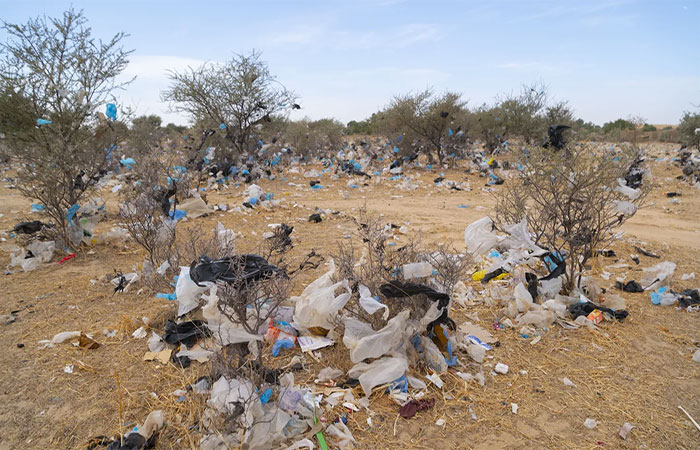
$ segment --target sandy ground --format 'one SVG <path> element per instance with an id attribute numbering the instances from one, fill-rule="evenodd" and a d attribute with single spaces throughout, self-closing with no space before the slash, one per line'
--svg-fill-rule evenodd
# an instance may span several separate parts
<path id="1" fill-rule="evenodd" d="M 348 424 L 357 441 L 357 448 L 673 448 L 700 449 L 700 433 L 678 409 L 679 404 L 698 420 L 700 416 L 700 365 L 691 360 L 700 343 L 700 314 L 651 305 L 648 294 L 624 294 L 630 315 L 623 323 L 604 322 L 599 333 L 583 329 L 568 331 L 554 325 L 535 346 L 515 330 L 493 331 L 500 342 L 484 363 L 485 387 L 447 374 L 442 392 L 431 385 L 427 396 L 437 399 L 436 407 L 409 420 L 397 418 L 398 406 L 380 393 L 372 396 L 372 425 L 368 425 L 366 412 L 349 414 Z M 129 337 L 142 317 L 152 318 L 151 327 L 161 332 L 165 318 L 175 315 L 175 303 L 155 298 L 155 292 L 171 292 L 166 283 L 139 285 L 128 293 L 112 295 L 112 286 L 96 280 L 118 269 L 128 272 L 145 257 L 134 244 L 88 248 L 66 264 L 48 263 L 32 273 L 17 271 L 1 277 L 0 315 L 19 309 L 15 323 L 0 325 L 0 402 L 0 449 L 84 448 L 89 438 L 100 435 L 114 436 L 143 421 L 150 410 L 164 408 L 168 425 L 161 435 L 156 449 L 198 448 L 197 420 L 204 400 L 193 395 L 178 403 L 171 393 L 209 371 L 207 365 L 194 364 L 188 369 L 142 361 L 147 342 Z M 462 251 L 464 227 L 473 221 L 490 213 L 498 187 L 486 188 L 484 179 L 460 170 L 444 171 L 446 179 L 471 183 L 472 191 L 456 192 L 433 186 L 437 172 L 415 169 L 408 173 L 421 181 L 415 191 L 399 190 L 398 183 L 385 180 L 355 189 L 345 187 L 347 179 L 331 180 L 327 173 L 320 177 L 325 190 L 288 187 L 288 181 L 309 185 L 300 174 L 258 184 L 283 202 L 283 207 L 246 213 L 217 213 L 182 224 L 212 231 L 217 221 L 244 234 L 236 243 L 240 251 L 255 251 L 268 223 L 285 222 L 295 226 L 293 258 L 299 258 L 313 249 L 327 257 L 355 226 L 348 220 L 363 206 L 387 222 L 406 223 L 412 233 L 420 233 L 424 243 L 449 243 Z M 681 172 L 667 162 L 651 162 L 655 185 L 649 205 L 624 226 L 624 238 L 613 246 L 618 257 L 594 260 L 593 274 L 608 270 L 614 275 L 607 281 L 597 278 L 602 287 L 610 288 L 616 276 L 639 280 L 642 268 L 667 260 L 677 262 L 673 288 L 698 288 L 698 280 L 680 281 L 681 274 L 700 271 L 700 197 L 697 189 L 674 179 Z M 20 219 L 29 217 L 30 201 L 0 184 L 0 230 L 10 230 Z M 320 351 L 320 361 L 306 357 L 306 370 L 295 375 L 298 382 L 311 381 L 320 368 L 330 365 L 346 369 L 351 366 L 343 345 Z M 102 346 L 94 351 L 66 345 L 41 350 L 36 342 L 73 329 L 92 334 Z M 474 315 L 489 329 L 499 314 L 484 305 L 452 311 L 457 324 Z M 209 202 L 241 205 L 244 186 L 208 195 Z M 318 225 L 305 221 L 315 207 L 340 211 Z M 103 193 L 108 200 L 108 219 L 97 228 L 103 232 L 116 223 L 117 199 Z M 642 256 L 639 266 L 630 260 L 633 245 L 640 245 L 662 256 L 660 260 Z M 320 268 L 296 280 L 295 293 L 324 270 Z M 618 431 L 625 421 L 636 425 L 626 441 L 618 437 Z M 508 375 L 494 375 L 490 369 L 499 361 L 511 366 Z M 663 158 L 671 147 L 654 143 L 652 153 Z M 300 351 L 294 350 L 271 362 L 282 366 Z M 664 192 L 681 191 L 680 204 L 672 204 Z M 587 417 L 600 422 L 593 431 L 582 425 Z M 120 419 L 117 377 L 122 387 L 122 415 Z M 328 422 L 336 419 L 341 410 L 325 412 Z M 102 335 L 103 329 L 119 330 L 113 339 Z M 563 385 L 563 376 L 575 382 L 576 388 Z M 15 243 L 9 237 L 0 248 L 7 249 Z M 9 254 L 2 252 L 0 263 L 8 264 Z M 513 415 L 510 403 L 518 403 L 519 412 Z M 64 373 L 65 365 L 74 365 L 74 373 Z M 447 421 L 443 428 L 434 424 L 440 417 Z"/>

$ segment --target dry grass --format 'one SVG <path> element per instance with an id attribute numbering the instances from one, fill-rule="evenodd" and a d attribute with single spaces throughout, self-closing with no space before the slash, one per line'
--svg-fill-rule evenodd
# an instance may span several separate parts
<path id="1" fill-rule="evenodd" d="M 697 419 L 700 415 L 700 365 L 690 360 L 700 338 L 699 315 L 651 305 L 648 294 L 624 294 L 631 315 L 622 323 L 604 322 L 597 333 L 584 329 L 566 331 L 555 325 L 533 346 L 515 330 L 492 331 L 501 344 L 488 353 L 484 365 L 485 387 L 446 373 L 442 392 L 430 384 L 425 397 L 436 398 L 436 406 L 408 420 L 398 417 L 398 406 L 382 391 L 371 396 L 372 426 L 367 425 L 368 412 L 349 413 L 342 405 L 323 413 L 327 424 L 345 413 L 359 448 L 599 448 L 696 448 L 700 434 L 677 407 L 681 405 Z M 151 410 L 164 409 L 167 425 L 159 438 L 158 449 L 199 448 L 199 419 L 205 406 L 206 396 L 189 393 L 183 402 L 171 393 L 210 373 L 210 365 L 195 362 L 187 369 L 142 360 L 147 341 L 130 338 L 144 316 L 151 318 L 150 327 L 161 333 L 165 319 L 174 314 L 174 303 L 154 298 L 155 292 L 171 292 L 169 286 L 141 283 L 127 293 L 112 295 L 112 284 L 89 282 L 120 269 L 125 273 L 144 259 L 144 254 L 129 244 L 127 249 L 99 246 L 60 266 L 52 263 L 33 273 L 16 273 L 3 277 L 2 314 L 21 308 L 16 323 L 1 326 L 0 343 L 5 350 L 0 370 L 3 430 L 0 434 L 0 448 L 83 448 L 90 437 L 101 435 L 113 436 L 142 422 Z M 288 208 L 242 214 L 217 214 L 184 224 L 211 230 L 219 220 L 245 236 L 236 243 L 238 251 L 255 251 L 268 223 L 285 222 L 295 227 L 291 262 L 300 259 L 312 249 L 326 256 L 335 250 L 335 240 L 353 232 L 354 226 L 347 220 L 365 203 L 387 221 L 410 221 L 411 232 L 422 230 L 425 243 L 451 243 L 460 248 L 464 225 L 486 214 L 493 201 L 482 191 L 451 194 L 432 188 L 433 172 L 418 175 L 424 186 L 410 193 L 392 188 L 390 184 L 355 191 L 349 200 L 339 200 L 336 187 L 344 189 L 345 180 L 327 181 L 333 188 L 313 194 L 287 186 L 288 180 L 303 183 L 301 176 L 262 184 L 287 202 Z M 631 262 L 632 242 L 622 241 L 613 246 L 618 258 L 597 258 L 591 265 L 595 275 L 606 269 L 613 274 L 601 287 L 613 286 L 616 275 L 639 280 L 642 269 L 661 261 L 642 256 L 639 267 Z M 311 355 L 303 355 L 305 370 L 295 373 L 295 382 L 310 385 L 322 367 L 351 368 L 347 349 L 340 343 Z M 669 240 L 667 248 L 657 239 L 644 246 L 679 264 L 674 280 L 691 271 L 698 273 L 697 248 Z M 92 334 L 102 347 L 88 351 L 64 343 L 51 349 L 38 349 L 36 342 L 73 329 Z M 694 197 L 682 196 L 686 215 L 648 211 L 668 220 L 678 239 L 685 239 L 686 220 L 698 220 Z M 487 329 L 500 317 L 499 307 L 482 305 L 456 309 L 451 315 L 458 324 L 476 314 Z M 12 211 L 28 208 L 26 201 L 14 200 L 14 193 L 0 186 L 0 194 L 9 200 L 0 220 L 5 230 L 15 221 Z M 338 209 L 343 212 L 316 225 L 304 221 L 316 206 Z M 240 187 L 221 193 L 210 193 L 210 202 L 240 203 Z M 286 365 L 299 350 L 287 351 L 277 358 L 270 357 L 269 346 L 265 348 L 266 364 L 276 368 Z M 324 266 L 300 276 L 292 290 L 294 294 L 326 270 Z M 109 222 L 99 225 L 97 232 L 107 230 L 115 222 L 116 201 L 108 200 Z M 616 435 L 624 421 L 636 425 L 626 442 Z M 452 179 L 466 178 L 476 187 L 484 180 L 456 171 L 446 173 Z M 508 375 L 492 375 L 489 370 L 499 361 L 511 366 Z M 473 373 L 479 369 L 462 354 L 458 356 L 467 367 L 458 370 Z M 593 431 L 582 427 L 587 416 L 600 422 Z M 123 419 L 120 419 L 116 371 L 121 385 Z M 629 264 L 629 268 L 604 269 L 616 260 Z M 104 328 L 119 331 L 113 339 L 101 335 Z M 661 189 L 650 199 L 666 205 Z M 677 287 L 698 287 L 692 281 L 673 283 Z M 570 378 L 578 388 L 563 386 L 562 377 Z M 65 364 L 74 364 L 74 374 L 63 373 Z M 511 412 L 511 402 L 520 405 L 517 416 Z M 665 190 L 691 190 L 675 184 Z M 439 418 L 447 420 L 444 428 L 434 425 Z M 473 206 L 467 210 L 455 208 L 464 202 Z M 666 169 L 661 165 L 654 169 L 664 177 Z M 354 389 L 355 398 L 361 398 L 361 388 Z M 419 212 L 429 204 L 435 211 Z M 292 207 L 292 200 L 306 206 Z M 478 420 L 471 419 L 470 406 Z M 412 374 L 424 379 L 421 371 Z"/>

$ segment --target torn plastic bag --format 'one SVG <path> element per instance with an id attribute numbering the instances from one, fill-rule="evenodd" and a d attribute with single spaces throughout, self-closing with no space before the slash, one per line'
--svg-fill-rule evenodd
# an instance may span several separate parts
<path id="1" fill-rule="evenodd" d="M 503 245 L 511 249 L 523 249 L 531 251 L 533 256 L 541 256 L 548 252 L 534 243 L 528 229 L 527 219 L 523 219 L 520 223 L 511 225 L 504 225 L 504 230 L 510 235 L 503 241 Z"/>
<path id="2" fill-rule="evenodd" d="M 344 335 L 343 342 L 350 350 L 350 358 L 353 363 L 357 363 L 369 358 L 377 358 L 389 353 L 398 348 L 406 342 L 408 338 L 407 333 L 407 321 L 410 314 L 409 310 L 404 310 L 391 319 L 383 329 L 360 337 L 350 335 L 347 340 Z"/>
<path id="3" fill-rule="evenodd" d="M 360 297 L 359 302 L 363 309 L 370 314 L 373 314 L 379 310 L 384 309 L 383 320 L 387 320 L 389 315 L 389 311 L 388 306 L 379 302 L 376 298 L 372 296 L 370 291 L 367 287 L 363 285 L 359 285 L 359 291 Z"/>
<path id="4" fill-rule="evenodd" d="M 557 277 L 549 280 L 544 280 L 539 283 L 538 291 L 541 296 L 546 299 L 552 299 L 556 297 L 562 289 L 563 283 L 561 277 Z"/>
<path id="5" fill-rule="evenodd" d="M 637 206 L 632 203 L 628 201 L 619 200 L 615 200 L 613 203 L 613 208 L 616 214 L 626 216 L 631 216 L 635 214 L 637 210 Z"/>
<path id="6" fill-rule="evenodd" d="M 198 262 L 194 261 L 190 267 L 190 275 L 193 281 L 199 285 L 204 282 L 215 282 L 220 281 L 233 284 L 234 286 L 238 286 L 244 283 L 270 278 L 276 275 L 287 278 L 285 271 L 269 264 L 267 260 L 259 255 L 249 254 L 245 254 L 213 260 L 205 256 L 201 256 Z"/>
<path id="7" fill-rule="evenodd" d="M 438 324 L 445 324 L 452 330 L 456 329 L 454 321 L 448 317 L 448 307 L 450 299 L 448 294 L 440 293 L 427 286 L 413 283 L 402 283 L 398 281 L 393 281 L 380 287 L 380 291 L 382 295 L 388 298 L 403 298 L 418 295 L 425 295 L 430 300 L 438 304 L 438 308 L 442 311 L 440 316 L 428 325 L 428 332 Z"/>
<path id="8" fill-rule="evenodd" d="M 249 409 L 246 413 L 245 420 L 248 429 L 245 435 L 243 448 L 251 450 L 265 450 L 273 448 L 277 448 L 279 443 L 286 439 L 284 432 L 286 426 L 292 417 L 272 403 L 262 404 L 258 399 L 250 405 Z"/>
<path id="9" fill-rule="evenodd" d="M 679 305 L 683 308 L 687 308 L 691 306 L 700 304 L 700 294 L 698 289 L 687 289 L 677 294 Z"/>
<path id="10" fill-rule="evenodd" d="M 448 367 L 447 362 L 435 343 L 429 338 L 425 336 L 415 335 L 412 339 L 412 343 L 416 351 L 430 369 L 438 373 L 443 373 L 447 371 Z"/>
<path id="11" fill-rule="evenodd" d="M 180 272 L 175 289 L 176 300 L 178 303 L 178 311 L 177 316 L 180 317 L 195 309 L 199 306 L 201 296 L 208 289 L 195 283 L 190 276 L 190 268 L 183 266 Z"/>
<path id="12" fill-rule="evenodd" d="M 556 318 L 556 314 L 552 311 L 546 310 L 532 310 L 534 311 L 529 311 L 524 314 L 516 319 L 517 325 L 533 325 L 539 328 L 546 328 L 552 325 Z"/>
<path id="13" fill-rule="evenodd" d="M 636 200 L 641 195 L 641 191 L 637 189 L 633 189 L 627 186 L 625 179 L 617 179 L 619 186 L 615 187 L 615 191 L 619 192 L 626 196 L 632 200 Z"/>
<path id="14" fill-rule="evenodd" d="M 568 314 L 567 305 L 558 300 L 553 299 L 549 299 L 541 305 L 548 310 L 553 311 L 557 317 L 562 318 L 566 318 Z"/>
<path id="15" fill-rule="evenodd" d="M 250 402 L 255 389 L 249 380 L 227 379 L 222 375 L 212 386 L 209 400 L 207 402 L 208 405 L 221 413 L 232 413 L 243 408 L 243 405 Z"/>
<path id="16" fill-rule="evenodd" d="M 234 231 L 226 228 L 221 222 L 217 222 L 216 233 L 219 244 L 226 252 L 231 253 L 235 253 L 235 243 L 236 235 Z"/>
<path id="17" fill-rule="evenodd" d="M 574 320 L 581 316 L 587 317 L 593 310 L 597 309 L 601 311 L 609 314 L 614 317 L 619 321 L 623 321 L 629 314 L 628 311 L 624 310 L 615 311 L 609 308 L 604 307 L 596 305 L 591 302 L 578 302 L 568 307 L 569 312 Z"/>
<path id="18" fill-rule="evenodd" d="M 364 392 L 368 397 L 371 393 L 373 388 L 380 385 L 391 382 L 404 375 L 408 367 L 408 363 L 405 358 L 393 357 L 384 357 L 374 361 L 370 364 L 363 363 L 359 363 L 354 366 L 348 372 L 348 376 L 352 378 L 358 378 L 361 386 Z"/>
<path id="19" fill-rule="evenodd" d="M 206 204 L 201 198 L 194 197 L 189 199 L 188 199 L 179 204 L 179 209 L 186 212 L 186 217 L 191 218 L 196 218 L 207 215 L 213 211 Z"/>
<path id="20" fill-rule="evenodd" d="M 48 262 L 52 259 L 55 249 L 56 245 L 54 241 L 33 241 L 26 246 L 29 251 L 41 262 L 44 263 Z"/>
<path id="21" fill-rule="evenodd" d="M 217 286 L 212 286 L 209 295 L 203 295 L 202 298 L 207 300 L 207 304 L 202 308 L 202 315 L 207 321 L 207 326 L 217 343 L 223 346 L 226 345 L 240 343 L 249 343 L 253 341 L 259 341 L 263 340 L 263 336 L 248 333 L 240 324 L 235 324 L 224 314 L 220 311 L 218 303 Z M 235 317 L 235 312 L 226 307 L 225 312 L 229 315 Z"/>
<path id="22" fill-rule="evenodd" d="M 202 320 L 196 320 L 185 322 L 178 324 L 169 319 L 165 325 L 165 334 L 162 339 L 168 344 L 173 345 L 182 343 L 189 348 L 193 346 L 200 338 L 209 336 L 212 334 Z"/>
<path id="23" fill-rule="evenodd" d="M 20 234 L 32 234 L 38 232 L 43 228 L 52 226 L 43 223 L 37 220 L 38 221 L 24 222 L 20 222 L 13 228 L 13 232 Z"/>
<path id="24" fill-rule="evenodd" d="M 352 295 L 347 279 L 337 283 L 332 283 L 332 277 L 336 270 L 334 260 L 329 260 L 329 271 L 308 285 L 299 297 L 292 297 L 291 300 L 295 303 L 294 322 L 295 327 L 305 329 L 316 327 L 320 327 L 330 331 L 333 327 L 330 321 L 345 305 Z M 336 296 L 336 291 L 341 289 L 346 291 Z"/>
<path id="25" fill-rule="evenodd" d="M 353 447 L 353 443 L 356 442 L 352 434 L 346 425 L 341 421 L 329 425 L 326 429 L 327 434 L 337 446 L 340 450 L 351 450 Z"/>
<path id="26" fill-rule="evenodd" d="M 433 267 L 430 263 L 424 262 L 419 262 L 417 263 L 405 264 L 402 268 L 404 279 L 408 280 L 416 278 L 424 278 L 433 275 Z"/>
<path id="27" fill-rule="evenodd" d="M 534 304 L 533 299 L 531 295 L 523 283 L 519 283 L 514 290 L 515 305 L 519 313 L 526 312 L 533 308 Z"/>
<path id="28" fill-rule="evenodd" d="M 251 185 L 247 187 L 243 194 L 246 202 L 251 202 L 252 198 L 262 202 L 265 198 L 265 193 L 263 189 L 259 186 L 255 184 L 251 184 Z"/>
<path id="29" fill-rule="evenodd" d="M 668 261 L 664 261 L 652 267 L 643 269 L 644 275 L 641 281 L 641 283 L 645 290 L 655 290 L 661 286 L 669 286 L 672 277 L 676 267 L 675 263 Z"/>
<path id="30" fill-rule="evenodd" d="M 465 241 L 468 251 L 474 255 L 479 256 L 486 253 L 497 245 L 507 237 L 496 234 L 493 222 L 490 217 L 484 217 L 470 224 L 465 230 Z"/>
<path id="31" fill-rule="evenodd" d="M 156 410 L 151 412 L 147 417 L 143 425 L 124 435 L 123 442 L 121 438 L 116 439 L 107 445 L 107 450 L 138 450 L 154 448 L 156 444 L 157 433 L 164 425 L 164 413 L 160 410 Z"/>

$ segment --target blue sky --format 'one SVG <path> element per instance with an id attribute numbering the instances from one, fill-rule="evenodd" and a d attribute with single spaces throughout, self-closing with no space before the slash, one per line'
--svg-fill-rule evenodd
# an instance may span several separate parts
<path id="1" fill-rule="evenodd" d="M 207 61 L 224 61 L 234 54 L 259 49 L 280 81 L 299 95 L 303 110 L 293 112 L 292 118 L 334 117 L 342 121 L 363 119 L 386 104 L 393 95 L 432 87 L 437 91 L 460 91 L 472 107 L 493 100 L 500 94 L 518 91 L 522 83 L 544 82 L 555 100 L 568 100 L 578 116 L 598 123 L 638 114 L 652 123 L 677 123 L 684 110 L 697 110 L 700 103 L 700 0 L 631 1 L 404 1 L 400 0 L 308 1 L 186 1 L 134 0 L 48 1 L 0 0 L 0 19 L 18 23 L 41 14 L 56 16 L 71 5 L 84 11 L 96 36 L 107 37 L 121 30 L 129 34 L 124 46 L 135 50 L 125 76 L 137 75 L 137 80 L 119 96 L 121 102 L 135 107 L 140 114 L 158 113 L 167 121 L 185 124 L 188 118 L 168 112 L 168 105 L 160 102 L 159 93 L 168 84 L 166 69 L 178 70 Z"/>

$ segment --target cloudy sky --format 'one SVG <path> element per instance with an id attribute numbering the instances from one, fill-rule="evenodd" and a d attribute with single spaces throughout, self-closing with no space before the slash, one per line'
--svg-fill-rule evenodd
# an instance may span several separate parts
<path id="1" fill-rule="evenodd" d="M 138 77 L 127 90 L 119 94 L 119 101 L 136 108 L 139 114 L 160 114 L 165 120 L 186 125 L 188 117 L 172 113 L 160 99 L 160 91 L 168 85 L 167 70 L 179 70 L 208 61 L 225 61 L 233 54 L 259 50 L 281 83 L 298 93 L 303 110 L 294 112 L 292 118 L 334 117 L 344 122 L 363 119 L 387 103 L 393 95 L 432 87 L 437 91 L 451 90 L 463 93 L 471 106 L 493 101 L 498 95 L 518 91 L 522 83 L 543 82 L 556 100 L 567 100 L 581 118 L 599 123 L 638 114 L 655 124 L 677 123 L 683 111 L 700 109 L 700 0 L 621 1 L 444 1 L 360 0 L 286 1 L 72 0 L 0 0 L 0 18 L 13 24 L 40 15 L 57 16 L 71 5 L 84 11 L 95 35 L 106 38 L 121 30 L 129 34 L 123 44 L 134 52 L 125 75 Z M 0 30 L 0 41 L 8 36 Z"/>

